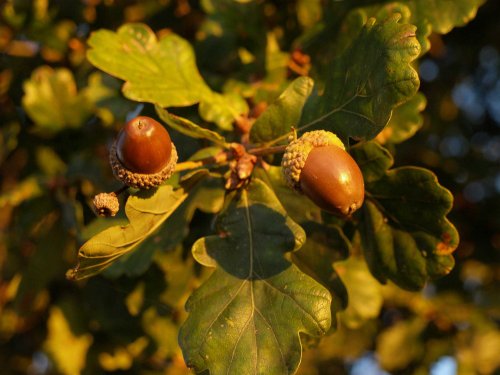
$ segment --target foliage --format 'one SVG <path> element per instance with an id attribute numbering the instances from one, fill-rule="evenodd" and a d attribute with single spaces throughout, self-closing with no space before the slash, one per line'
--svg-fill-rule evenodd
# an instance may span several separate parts
<path id="1" fill-rule="evenodd" d="M 127 371 L 132 373 L 289 374 L 345 373 L 350 361 L 373 349 L 382 368 L 393 373 L 424 374 L 439 357 L 455 354 L 462 374 L 490 374 L 500 367 L 497 358 L 484 348 L 500 348 L 498 329 L 488 313 L 458 295 L 442 293 L 429 298 L 421 291 L 452 271 L 460 236 L 448 217 L 453 206 L 453 196 L 430 170 L 398 161 L 398 150 L 421 130 L 427 99 L 420 90 L 419 65 L 437 37 L 473 19 L 482 1 L 408 0 L 290 1 L 285 8 L 270 0 L 175 1 L 73 2 L 11 0 L 1 5 L 0 48 L 7 62 L 0 72 L 1 131 L 0 150 L 2 181 L 0 187 L 0 360 L 12 372 L 87 374 Z M 367 194 L 363 207 L 349 219 L 332 216 L 286 186 L 279 163 L 287 139 L 313 129 L 326 129 L 339 135 L 362 170 Z M 120 189 L 109 168 L 108 150 L 121 125 L 138 114 L 154 116 L 169 129 L 181 160 L 173 177 L 157 189 L 144 191 L 127 188 L 120 196 L 121 210 L 116 218 L 96 218 L 91 201 L 96 193 Z M 473 269 L 474 276 L 488 279 L 488 271 Z M 457 328 L 466 320 L 471 325 L 466 331 Z"/>

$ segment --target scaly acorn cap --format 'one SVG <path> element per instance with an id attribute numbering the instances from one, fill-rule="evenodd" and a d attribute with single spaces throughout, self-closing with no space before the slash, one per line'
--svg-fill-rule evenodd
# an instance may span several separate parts
<path id="1" fill-rule="evenodd" d="M 334 133 L 323 130 L 315 130 L 317 131 L 306 132 L 301 137 L 290 142 L 286 148 L 281 163 L 284 176 L 289 187 L 299 192 L 303 192 L 300 186 L 300 176 L 310 151 L 316 147 L 329 146 L 336 146 L 345 151 L 345 147 L 343 143 Z"/>
<path id="2" fill-rule="evenodd" d="M 156 173 L 144 174 L 140 173 L 136 173 L 127 169 L 120 161 L 117 154 L 117 143 L 115 141 L 111 149 L 109 157 L 114 176 L 125 184 L 131 187 L 141 189 L 147 189 L 161 185 L 165 180 L 169 178 L 174 172 L 178 157 L 175 146 L 173 142 L 171 144 L 172 147 L 170 159 L 167 165 L 160 171 Z"/>
<path id="3" fill-rule="evenodd" d="M 117 196 L 114 192 L 112 193 L 101 193 L 96 195 L 93 200 L 93 204 L 96 212 L 99 216 L 109 217 L 110 216 L 115 216 L 119 210 L 119 201 Z"/>

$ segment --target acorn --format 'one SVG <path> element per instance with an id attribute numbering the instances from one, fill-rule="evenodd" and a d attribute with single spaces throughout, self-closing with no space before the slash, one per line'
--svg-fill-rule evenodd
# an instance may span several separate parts
<path id="1" fill-rule="evenodd" d="M 93 200 L 93 205 L 96 213 L 100 216 L 107 217 L 114 216 L 118 213 L 119 209 L 119 202 L 116 193 L 112 192 L 113 193 L 100 193 L 95 196 Z"/>
<path id="2" fill-rule="evenodd" d="M 354 160 L 345 149 L 344 143 L 334 134 L 323 130 L 319 130 L 305 133 L 299 138 L 291 142 L 286 148 L 282 161 L 282 169 L 288 185 L 297 192 L 304 194 L 318 206 L 324 210 L 342 217 L 348 217 L 362 205 L 364 198 L 364 180 L 360 169 Z"/>
<path id="3" fill-rule="evenodd" d="M 152 118 L 144 116 L 138 116 L 127 123 L 120 131 L 110 151 L 110 162 L 114 176 L 125 184 L 131 187 L 143 189 L 147 189 L 161 185 L 164 181 L 170 177 L 174 171 L 177 160 L 177 154 L 175 146 L 171 140 L 167 130 L 162 125 Z"/>

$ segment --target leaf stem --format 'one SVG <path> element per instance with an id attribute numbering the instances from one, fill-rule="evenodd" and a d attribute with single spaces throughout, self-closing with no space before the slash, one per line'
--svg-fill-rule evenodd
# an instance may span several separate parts
<path id="1" fill-rule="evenodd" d="M 189 161 L 182 162 L 177 164 L 175 168 L 175 172 L 177 172 L 194 169 L 208 165 L 219 164 L 223 164 L 233 158 L 233 153 L 230 151 L 222 151 L 217 154 L 213 156 L 197 160 Z"/>
<path id="2" fill-rule="evenodd" d="M 305 130 L 310 127 L 324 120 L 330 116 L 338 112 L 343 111 L 345 107 L 349 104 L 355 99 L 360 96 L 358 92 L 340 106 L 335 108 L 314 120 L 306 124 L 294 129 L 297 132 Z M 286 140 L 289 136 L 289 134 L 285 134 L 281 136 L 266 144 L 266 146 L 271 146 L 282 141 Z"/>
<path id="3" fill-rule="evenodd" d="M 273 154 L 278 153 L 282 153 L 286 150 L 286 145 L 281 145 L 279 146 L 265 147 L 253 148 L 249 149 L 248 152 L 249 153 L 256 156 L 261 156 Z"/>

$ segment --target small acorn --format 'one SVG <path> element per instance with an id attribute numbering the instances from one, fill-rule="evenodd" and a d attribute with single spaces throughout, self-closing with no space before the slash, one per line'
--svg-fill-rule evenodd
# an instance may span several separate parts
<path id="1" fill-rule="evenodd" d="M 364 182 L 362 174 L 357 164 L 345 149 L 343 143 L 335 134 L 321 130 L 304 133 L 299 139 L 291 141 L 286 149 L 282 161 L 282 169 L 288 185 L 295 190 L 306 195 L 317 205 L 324 210 L 342 217 L 348 217 L 362 205 L 364 198 Z"/>
<path id="2" fill-rule="evenodd" d="M 142 116 L 138 116 L 127 123 L 120 131 L 110 151 L 110 162 L 115 177 L 127 185 L 134 188 L 147 189 L 161 185 L 167 179 L 171 176 L 174 171 L 177 160 L 177 154 L 176 149 L 166 129 L 159 123 L 150 117 Z"/>
<path id="3" fill-rule="evenodd" d="M 94 209 L 99 216 L 108 217 L 112 217 L 116 215 L 119 210 L 119 202 L 116 193 L 112 192 L 113 193 L 100 193 L 95 196 L 93 200 Z"/>

